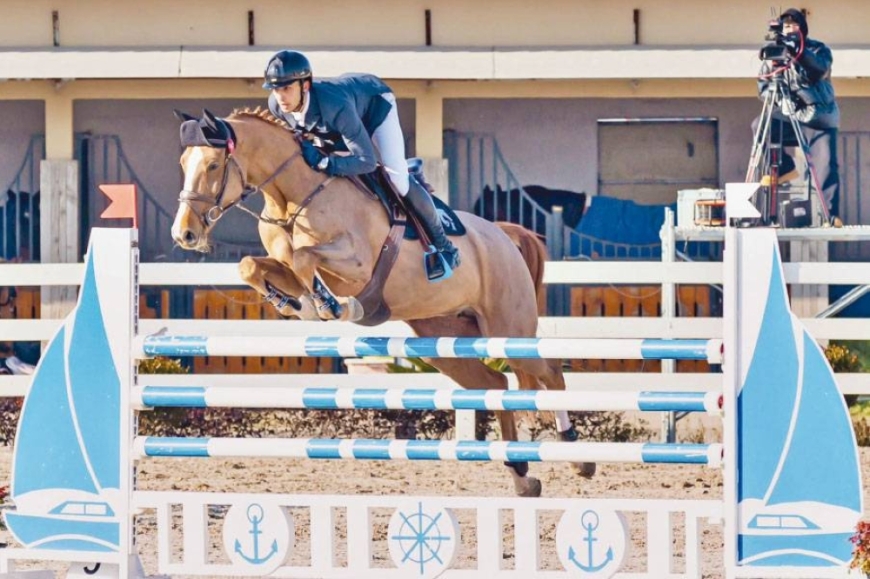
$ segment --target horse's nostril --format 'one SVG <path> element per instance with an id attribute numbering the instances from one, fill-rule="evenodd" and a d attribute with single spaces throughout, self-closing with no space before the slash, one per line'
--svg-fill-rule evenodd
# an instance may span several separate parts
<path id="1" fill-rule="evenodd" d="M 182 235 L 182 241 L 187 244 L 192 245 L 196 240 L 196 235 L 190 230 L 185 230 Z"/>

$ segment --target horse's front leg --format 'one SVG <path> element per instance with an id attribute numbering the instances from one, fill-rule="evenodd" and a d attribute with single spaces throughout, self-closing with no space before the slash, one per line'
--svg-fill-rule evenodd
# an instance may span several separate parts
<path id="1" fill-rule="evenodd" d="M 242 258 L 239 267 L 241 278 L 275 307 L 282 316 L 299 318 L 303 320 L 319 320 L 318 310 L 310 295 L 288 267 L 276 259 L 267 257 L 249 257 Z"/>
<path id="2" fill-rule="evenodd" d="M 364 311 L 358 300 L 353 297 L 336 296 L 326 285 L 317 272 L 318 268 L 325 262 L 324 253 L 331 256 L 339 252 L 338 245 L 334 246 L 304 247 L 295 251 L 293 258 L 294 265 L 293 269 L 298 279 L 304 286 L 316 304 L 319 317 L 325 320 L 334 320 L 354 322 L 359 320 L 364 316 Z M 331 258 L 330 263 L 335 262 Z"/>

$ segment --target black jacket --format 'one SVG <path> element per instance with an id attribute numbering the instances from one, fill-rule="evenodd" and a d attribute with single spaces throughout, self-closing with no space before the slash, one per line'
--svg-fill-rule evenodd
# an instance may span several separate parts
<path id="1" fill-rule="evenodd" d="M 298 126 L 292 114 L 281 111 L 274 96 L 270 95 L 268 104 L 271 112 L 277 117 L 284 120 L 293 128 L 317 136 L 327 152 L 342 151 L 350 152 L 347 156 L 335 155 L 331 157 L 332 171 L 338 175 L 352 175 L 368 173 L 376 168 L 377 158 L 371 136 L 382 123 L 393 105 L 380 95 L 392 92 L 385 83 L 375 76 L 366 74 L 347 74 L 334 78 L 313 80 L 309 94 L 310 102 L 304 118 L 304 126 Z"/>
<path id="2" fill-rule="evenodd" d="M 831 80 L 831 66 L 833 60 L 831 50 L 822 42 L 807 37 L 804 50 L 797 62 L 784 73 L 796 109 L 795 116 L 799 122 L 815 129 L 830 129 L 839 128 L 840 114 Z M 763 78 L 771 70 L 771 66 L 766 60 L 762 65 L 758 85 L 759 93 L 762 97 L 769 84 L 769 79 Z"/>

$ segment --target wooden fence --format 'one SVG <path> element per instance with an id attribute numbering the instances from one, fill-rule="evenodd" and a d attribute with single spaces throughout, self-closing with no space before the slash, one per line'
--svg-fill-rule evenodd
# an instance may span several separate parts
<path id="1" fill-rule="evenodd" d="M 657 318 L 661 316 L 661 299 L 662 293 L 660 285 L 625 286 L 607 285 L 588 285 L 571 288 L 570 315 L 581 317 L 624 317 L 628 318 L 645 317 Z M 714 317 L 712 297 L 710 286 L 681 285 L 677 287 L 677 310 L 679 317 Z M 661 362 L 652 360 L 573 360 L 570 367 L 575 371 L 602 372 L 661 372 Z M 676 362 L 676 371 L 681 372 L 707 372 L 711 369 L 706 361 L 680 360 Z"/>

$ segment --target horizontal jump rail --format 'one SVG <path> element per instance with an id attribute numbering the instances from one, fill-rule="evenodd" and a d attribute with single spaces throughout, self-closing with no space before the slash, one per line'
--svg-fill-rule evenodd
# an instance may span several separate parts
<path id="1" fill-rule="evenodd" d="M 720 413 L 723 398 L 719 392 L 582 392 L 507 390 L 499 391 L 452 389 L 387 388 L 291 388 L 279 386 L 252 388 L 244 386 L 146 386 L 133 390 L 132 403 L 140 408 L 161 407 L 213 408 L 218 407 L 251 408 L 287 408 L 329 410 L 336 409 L 454 410 L 554 411 L 559 410 L 607 411 L 662 411 Z"/>
<path id="2" fill-rule="evenodd" d="M 706 360 L 712 363 L 721 363 L 722 340 L 679 339 L 583 339 L 561 338 L 428 338 L 334 337 L 249 337 L 245 338 L 171 335 L 152 335 L 141 338 L 140 357 L 161 356 L 257 356 L 334 357 L 386 356 L 407 357 L 531 359 L 587 359 Z"/>
<path id="3" fill-rule="evenodd" d="M 716 467 L 721 466 L 723 448 L 721 444 L 611 443 L 597 442 L 530 442 L 349 439 L 283 438 L 248 439 L 240 438 L 136 437 L 133 447 L 133 454 L 139 457 L 213 457 L 239 458 L 243 457 L 311 459 L 485 461 L 538 462 L 622 462 L 652 464 L 703 464 Z"/>

